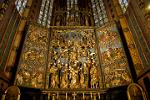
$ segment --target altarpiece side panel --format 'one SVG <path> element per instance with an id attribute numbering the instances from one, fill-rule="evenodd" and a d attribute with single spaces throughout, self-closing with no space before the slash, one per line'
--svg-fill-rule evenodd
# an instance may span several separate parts
<path id="1" fill-rule="evenodd" d="M 48 37 L 49 32 L 48 30 L 34 25 L 30 25 L 27 33 L 26 36 L 21 56 L 18 67 L 16 79 L 16 85 L 20 86 L 36 88 L 44 88 L 45 80 L 46 60 L 47 61 Z"/>
<path id="2" fill-rule="evenodd" d="M 118 33 L 117 28 L 115 24 L 114 25 L 110 25 L 104 28 L 98 29 L 96 30 L 97 34 L 97 36 L 99 44 L 98 44 L 99 46 L 101 61 L 100 60 L 101 64 L 102 73 L 104 77 L 104 84 L 106 88 L 114 87 L 118 86 L 127 85 L 131 82 L 131 78 L 130 75 L 128 62 L 125 54 L 122 42 L 120 38 L 119 31 Z"/>

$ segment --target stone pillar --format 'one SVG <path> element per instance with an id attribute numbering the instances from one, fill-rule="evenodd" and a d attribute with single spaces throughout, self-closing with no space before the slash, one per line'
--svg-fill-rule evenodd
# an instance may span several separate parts
<path id="1" fill-rule="evenodd" d="M 12 47 L 10 52 L 9 57 L 7 60 L 7 62 L 6 66 L 14 66 L 15 61 L 16 59 L 17 51 L 16 51 L 19 47 L 22 37 L 22 34 L 24 33 L 22 33 L 25 27 L 25 26 L 29 12 L 30 8 L 32 4 L 32 0 L 28 0 L 28 1 L 25 8 L 23 13 L 22 16 L 21 20 L 19 24 L 19 26 L 17 30 L 16 34 L 14 38 L 14 43 L 13 41 Z"/>
<path id="2" fill-rule="evenodd" d="M 115 9 L 120 22 L 121 26 L 123 30 L 124 35 L 128 46 L 131 57 L 136 71 L 137 76 L 139 73 L 140 73 L 142 65 L 142 61 L 141 60 L 137 49 L 131 32 L 129 29 L 129 26 L 128 25 L 125 17 L 122 10 L 118 0 L 112 0 L 114 4 Z M 131 65 L 130 67 L 132 67 Z"/>

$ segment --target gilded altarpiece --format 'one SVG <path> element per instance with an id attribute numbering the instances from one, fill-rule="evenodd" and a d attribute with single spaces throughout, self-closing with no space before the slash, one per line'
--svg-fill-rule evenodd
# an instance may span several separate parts
<path id="1" fill-rule="evenodd" d="M 128 62 L 125 54 L 122 42 L 120 38 L 119 31 L 118 33 L 117 28 L 115 24 L 111 25 L 106 26 L 108 27 L 103 27 L 96 30 L 98 42 L 100 44 L 98 44 L 100 52 L 100 58 L 102 73 L 104 77 L 103 78 L 105 87 L 107 88 L 120 86 L 129 84 L 131 81 L 130 73 L 128 68 L 129 68 Z"/>
<path id="2" fill-rule="evenodd" d="M 46 81 L 47 88 L 54 89 L 60 88 L 61 89 L 96 89 L 100 87 L 100 79 L 101 77 L 99 69 L 99 62 L 97 54 L 97 48 L 95 40 L 95 36 L 94 29 L 90 28 L 87 29 L 83 27 L 76 27 L 68 28 L 64 27 L 66 28 L 55 28 L 51 29 L 51 35 L 49 51 L 48 63 L 47 74 L 47 83 Z"/>
<path id="3" fill-rule="evenodd" d="M 43 28 L 39 26 L 31 24 L 28 30 L 22 51 L 21 57 L 19 63 L 16 78 L 16 85 L 27 87 L 46 89 L 53 89 L 51 90 L 60 89 L 66 90 L 69 89 L 80 89 L 84 90 L 91 89 L 100 89 L 102 90 L 107 88 L 120 86 L 130 84 L 131 80 L 128 68 L 129 66 L 119 34 L 115 25 L 108 25 L 107 27 L 101 28 L 96 29 L 92 27 L 67 26 L 61 27 L 51 27 L 48 29 Z"/>
<path id="4" fill-rule="evenodd" d="M 34 25 L 30 25 L 27 33 L 26 36 L 21 56 L 18 67 L 16 79 L 16 84 L 20 86 L 36 88 L 44 88 L 45 82 L 45 74 L 47 58 L 48 44 L 48 36 L 49 32 L 48 30 L 41 27 L 36 26 Z"/>

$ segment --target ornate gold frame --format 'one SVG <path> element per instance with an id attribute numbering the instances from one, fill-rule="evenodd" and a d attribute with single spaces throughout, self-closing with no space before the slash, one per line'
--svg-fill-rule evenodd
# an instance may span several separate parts
<path id="1" fill-rule="evenodd" d="M 8 93 L 8 91 L 12 89 L 14 90 L 14 92 L 13 93 L 16 92 L 17 95 L 17 100 L 20 100 L 20 95 L 21 95 L 20 90 L 17 86 L 11 86 L 7 88 L 2 96 L 1 100 L 5 100 L 7 92 Z M 15 91 L 16 90 L 16 91 Z"/>
<path id="2" fill-rule="evenodd" d="M 135 86 L 138 88 L 140 89 L 138 90 L 140 90 L 142 94 L 143 100 L 147 100 L 146 94 L 145 93 L 141 86 L 135 83 L 131 83 L 127 88 L 127 92 L 128 100 L 134 100 L 131 98 L 130 91 L 130 87 Z"/>

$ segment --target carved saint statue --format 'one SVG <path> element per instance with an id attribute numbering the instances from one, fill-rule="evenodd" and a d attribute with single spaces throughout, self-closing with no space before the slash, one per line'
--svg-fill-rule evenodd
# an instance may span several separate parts
<path id="1" fill-rule="evenodd" d="M 75 69 L 71 67 L 70 69 L 71 79 L 70 88 L 79 88 L 79 84 L 78 83 L 79 78 L 78 71 L 79 73 L 78 69 Z"/>
<path id="2" fill-rule="evenodd" d="M 51 88 L 58 88 L 59 82 L 58 69 L 55 65 L 52 65 L 50 69 L 51 79 L 51 83 L 50 84 Z"/>
<path id="3" fill-rule="evenodd" d="M 80 84 L 81 88 L 85 88 L 85 78 L 83 72 L 81 72 L 80 77 Z"/>
<path id="4" fill-rule="evenodd" d="M 96 66 L 95 67 L 93 63 L 93 67 L 92 65 L 90 72 L 91 78 L 91 83 L 90 81 L 91 85 L 91 88 L 97 88 L 98 86 L 98 74 Z"/>
<path id="5" fill-rule="evenodd" d="M 83 63 L 83 71 L 80 75 L 81 79 L 80 78 L 80 83 L 82 88 L 87 88 L 88 86 L 88 82 L 89 78 L 88 77 L 89 69 L 87 65 L 85 64 L 87 63 Z"/>
<path id="6" fill-rule="evenodd" d="M 64 70 L 63 69 L 63 74 L 61 78 L 61 85 L 60 83 L 61 88 L 68 88 L 69 83 L 68 74 L 68 64 L 66 64 Z"/>

